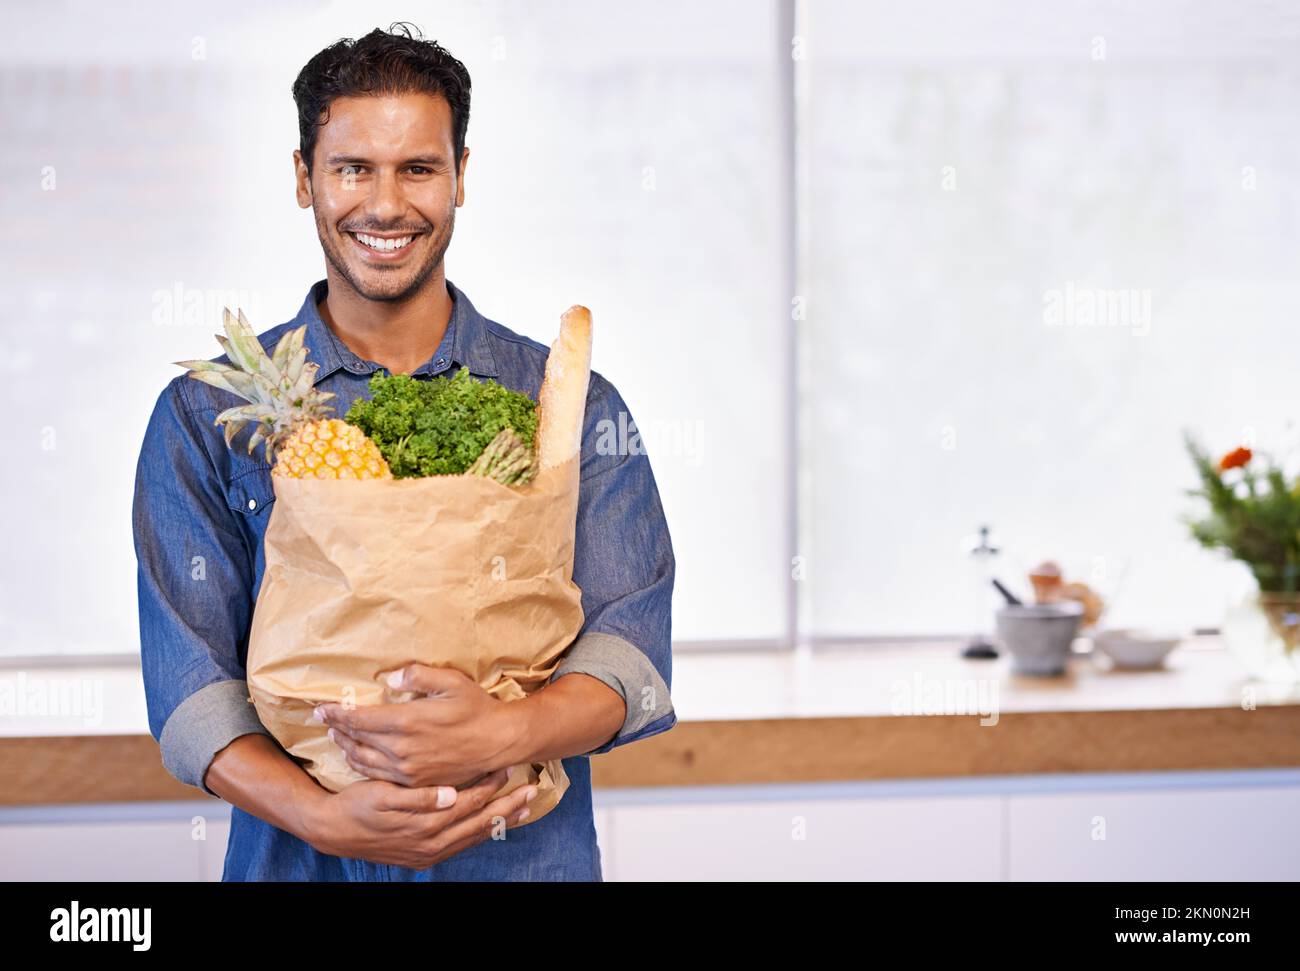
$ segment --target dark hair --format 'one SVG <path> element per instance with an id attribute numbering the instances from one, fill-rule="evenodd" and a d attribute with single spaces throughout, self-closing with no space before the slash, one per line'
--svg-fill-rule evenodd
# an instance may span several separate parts
<path id="1" fill-rule="evenodd" d="M 466 66 L 435 41 L 424 41 L 418 28 L 401 22 L 390 25 L 387 32 L 377 29 L 356 40 L 344 38 L 320 51 L 302 68 L 291 89 L 298 109 L 301 152 L 309 174 L 318 131 L 328 120 L 329 106 L 339 97 L 412 93 L 442 94 L 449 103 L 452 117 L 454 154 L 451 164 L 458 169 L 464 146 L 470 111 L 471 81 Z"/>

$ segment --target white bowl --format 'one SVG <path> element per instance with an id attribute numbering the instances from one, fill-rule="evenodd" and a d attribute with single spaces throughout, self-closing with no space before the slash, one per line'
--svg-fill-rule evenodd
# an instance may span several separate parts
<path id="1" fill-rule="evenodd" d="M 1145 669 L 1159 667 L 1171 650 L 1181 642 L 1183 637 L 1166 632 L 1156 632 L 1131 628 L 1101 631 L 1094 635 L 1094 645 L 1111 659 L 1115 667 L 1127 669 Z"/>

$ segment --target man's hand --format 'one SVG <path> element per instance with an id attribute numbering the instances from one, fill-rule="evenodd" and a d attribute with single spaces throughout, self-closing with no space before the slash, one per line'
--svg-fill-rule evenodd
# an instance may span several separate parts
<path id="1" fill-rule="evenodd" d="M 308 841 L 316 850 L 333 855 L 423 870 L 492 837 L 503 838 L 506 830 L 525 821 L 530 813 L 524 804 L 536 794 L 536 786 L 524 786 L 490 803 L 491 797 L 507 783 L 507 770 L 503 769 L 460 791 L 445 787 L 409 788 L 385 782 L 360 781 L 312 804 Z"/>
<path id="2" fill-rule="evenodd" d="M 499 702 L 466 676 L 454 670 L 412 663 L 394 673 L 393 687 L 427 694 L 407 703 L 346 708 L 339 704 L 324 704 L 317 709 L 331 728 L 333 740 L 344 750 L 349 765 L 368 778 L 409 786 L 458 785 L 498 768 L 586 754 L 608 741 L 625 721 L 627 708 L 621 695 L 595 677 L 577 673 L 566 675 L 515 702 Z"/>
<path id="3" fill-rule="evenodd" d="M 371 779 L 408 787 L 457 786 L 479 777 L 483 773 L 515 764 L 511 759 L 525 730 L 520 705 L 501 702 L 460 671 L 413 663 L 390 674 L 389 686 L 395 690 L 414 691 L 426 696 L 404 703 L 348 707 L 335 703 L 321 705 L 316 710 L 330 729 L 330 738 L 343 749 L 350 767 Z"/>

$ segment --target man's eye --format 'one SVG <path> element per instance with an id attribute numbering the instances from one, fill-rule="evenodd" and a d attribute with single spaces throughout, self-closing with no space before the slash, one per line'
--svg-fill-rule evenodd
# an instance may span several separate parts
<path id="1" fill-rule="evenodd" d="M 341 174 L 346 176 L 359 174 L 360 170 L 360 167 L 356 165 L 345 165 L 340 170 Z"/>
<path id="2" fill-rule="evenodd" d="M 432 171 L 428 168 L 423 166 L 412 166 L 410 169 L 411 172 L 417 174 L 426 174 Z"/>

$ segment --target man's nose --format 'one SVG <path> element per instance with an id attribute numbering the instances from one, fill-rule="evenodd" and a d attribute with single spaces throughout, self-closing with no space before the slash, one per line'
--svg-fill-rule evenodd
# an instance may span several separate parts
<path id="1" fill-rule="evenodd" d="M 370 202 L 370 212 L 378 222 L 385 224 L 400 219 L 406 210 L 406 205 L 399 181 L 395 173 L 387 173 L 381 171 L 373 181 Z"/>

